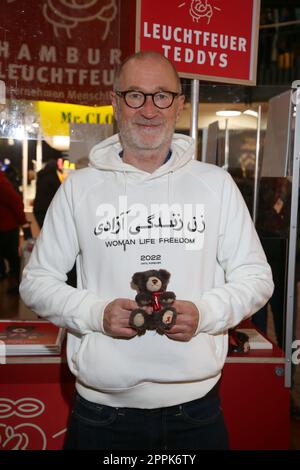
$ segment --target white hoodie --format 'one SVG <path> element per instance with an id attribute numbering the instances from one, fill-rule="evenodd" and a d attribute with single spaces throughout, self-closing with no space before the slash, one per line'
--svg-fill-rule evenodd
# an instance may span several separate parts
<path id="1" fill-rule="evenodd" d="M 227 354 L 227 330 L 253 314 L 267 302 L 272 293 L 273 286 L 271 272 L 241 194 L 229 174 L 218 167 L 193 160 L 193 139 L 175 133 L 172 145 L 172 157 L 151 174 L 123 162 L 120 153 L 122 149 L 117 134 L 95 146 L 91 151 L 89 168 L 77 171 L 70 175 L 55 195 L 46 217 L 43 228 L 24 273 L 20 291 L 25 303 L 41 316 L 68 330 L 67 356 L 71 371 L 75 374 L 77 391 L 86 399 L 101 404 L 119 407 L 154 408 L 178 404 L 204 396 L 218 380 Z M 103 311 L 108 302 L 116 298 L 134 298 L 136 294 L 129 285 L 134 272 L 165 268 L 172 275 L 167 289 L 174 292 L 178 300 L 188 300 L 195 303 L 200 313 L 198 328 L 193 338 L 187 342 L 175 341 L 152 330 L 128 340 L 109 337 L 103 330 Z M 72 267 L 76 258 L 78 285 L 76 289 L 65 284 L 66 274 Z"/>

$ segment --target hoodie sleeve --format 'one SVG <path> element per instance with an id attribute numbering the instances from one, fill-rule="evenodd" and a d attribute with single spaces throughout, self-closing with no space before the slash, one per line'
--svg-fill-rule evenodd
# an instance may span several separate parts
<path id="1" fill-rule="evenodd" d="M 272 274 L 246 205 L 240 192 L 230 175 L 226 173 L 222 202 L 220 228 L 217 255 L 217 262 L 223 269 L 226 283 L 220 287 L 216 287 L 204 293 L 199 301 L 195 303 L 199 311 L 199 323 L 196 333 L 203 332 L 211 334 L 217 334 L 227 330 L 237 325 L 244 319 L 249 317 L 266 304 L 273 292 Z"/>
<path id="2" fill-rule="evenodd" d="M 72 179 L 70 176 L 57 192 L 50 206 L 41 232 L 27 265 L 24 269 L 20 289 L 20 293 L 25 303 L 40 316 L 45 318 L 57 325 L 83 334 L 93 331 L 103 331 L 102 313 L 107 303 L 85 289 L 77 289 L 66 284 L 67 277 L 66 273 L 70 271 L 73 266 L 79 251 L 79 245 L 73 216 L 72 195 Z"/>

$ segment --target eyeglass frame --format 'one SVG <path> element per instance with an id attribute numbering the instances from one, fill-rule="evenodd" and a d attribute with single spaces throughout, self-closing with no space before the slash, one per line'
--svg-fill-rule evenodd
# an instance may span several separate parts
<path id="1" fill-rule="evenodd" d="M 122 91 L 116 90 L 115 93 L 118 96 L 123 98 L 125 102 L 126 105 L 132 109 L 139 109 L 143 107 L 146 102 L 147 96 L 151 96 L 152 97 L 152 101 L 155 107 L 159 109 L 167 109 L 171 107 L 173 105 L 175 98 L 182 95 L 182 93 L 178 92 L 173 92 L 168 90 L 164 90 L 158 91 L 154 93 L 145 93 L 139 90 L 126 90 Z M 140 106 L 136 107 L 131 106 L 127 103 L 126 98 L 126 94 L 130 92 L 137 92 L 143 95 L 144 96 L 144 100 L 142 104 Z M 172 100 L 169 106 L 163 108 L 156 105 L 154 101 L 154 96 L 160 93 L 170 93 L 172 96 Z"/>

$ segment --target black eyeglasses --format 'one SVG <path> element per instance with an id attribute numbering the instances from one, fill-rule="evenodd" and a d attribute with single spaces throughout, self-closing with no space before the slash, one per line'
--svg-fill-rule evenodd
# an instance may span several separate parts
<path id="1" fill-rule="evenodd" d="M 165 109 L 171 107 L 175 98 L 181 94 L 179 93 L 168 91 L 161 91 L 154 93 L 144 93 L 140 91 L 130 90 L 126 91 L 116 91 L 116 95 L 123 98 L 128 107 L 136 109 L 141 108 L 145 104 L 147 96 L 151 96 L 153 102 L 155 106 L 161 109 Z"/>

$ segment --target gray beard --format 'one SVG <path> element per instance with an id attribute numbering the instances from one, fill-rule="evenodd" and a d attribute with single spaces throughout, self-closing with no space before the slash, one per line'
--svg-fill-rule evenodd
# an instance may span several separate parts
<path id="1" fill-rule="evenodd" d="M 150 142 L 145 142 L 143 137 L 129 127 L 125 125 L 124 126 L 120 126 L 119 130 L 120 140 L 124 149 L 128 148 L 132 149 L 141 150 L 157 150 L 162 147 L 170 145 L 174 132 L 174 128 L 166 129 L 160 134 L 159 134 Z"/>

